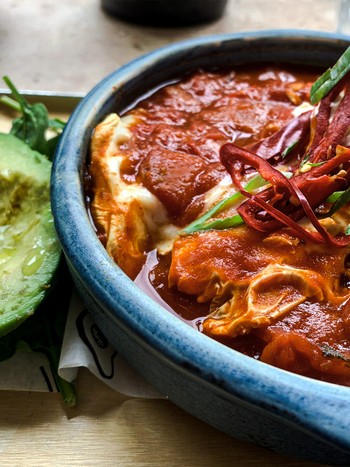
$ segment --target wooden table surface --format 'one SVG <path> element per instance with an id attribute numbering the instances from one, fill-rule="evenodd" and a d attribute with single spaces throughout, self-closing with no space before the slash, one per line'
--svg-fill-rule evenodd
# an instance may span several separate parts
<path id="1" fill-rule="evenodd" d="M 117 393 L 95 378 L 86 370 L 82 370 L 79 375 L 77 386 L 80 401 L 77 408 L 68 410 L 63 407 L 58 393 L 41 393 L 4 391 L 0 393 L 1 410 L 0 415 L 0 466 L 153 466 L 166 467 L 174 466 L 197 467 L 216 466 L 310 466 L 317 465 L 310 462 L 304 462 L 282 456 L 255 445 L 237 440 L 221 433 L 186 413 L 167 400 L 157 399 L 129 399 Z"/>
<path id="2" fill-rule="evenodd" d="M 69 410 L 64 409 L 58 394 L 0 391 L 0 466 L 219 466 L 223 465 L 242 466 L 311 466 L 315 464 L 285 457 L 255 445 L 236 440 L 219 432 L 189 415 L 165 399 L 131 399 L 117 393 L 96 379 L 86 370 L 81 370 L 78 380 L 79 406 Z M 298 28 L 336 32 L 340 0 L 305 0 L 298 2 L 283 0 L 230 0 L 224 17 L 214 23 L 187 28 L 172 29 L 143 27 L 125 23 L 104 13 L 98 0 L 19 0 L 0 2 L 0 70 L 3 75 L 7 74 L 21 90 L 85 93 L 105 75 L 129 60 L 162 45 L 175 41 L 208 34 L 279 28 Z"/>

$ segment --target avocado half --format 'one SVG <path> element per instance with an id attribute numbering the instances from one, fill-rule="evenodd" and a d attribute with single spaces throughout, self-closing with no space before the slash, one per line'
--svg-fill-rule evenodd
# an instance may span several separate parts
<path id="1" fill-rule="evenodd" d="M 51 163 L 46 157 L 35 151 L 15 136 L 0 133 L 0 337 L 13 330 L 32 314 L 46 295 L 52 286 L 56 270 L 61 259 L 61 250 L 55 231 L 50 206 L 50 185 Z"/>

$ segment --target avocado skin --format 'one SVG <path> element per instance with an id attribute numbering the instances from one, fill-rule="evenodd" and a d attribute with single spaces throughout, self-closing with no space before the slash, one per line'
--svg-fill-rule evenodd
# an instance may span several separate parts
<path id="1" fill-rule="evenodd" d="M 46 157 L 37 152 L 30 149 L 24 142 L 12 135 L 0 133 L 0 336 L 4 335 L 17 327 L 35 311 L 52 286 L 55 273 L 61 257 L 61 251 L 54 227 L 50 206 L 50 185 L 51 163 Z"/>

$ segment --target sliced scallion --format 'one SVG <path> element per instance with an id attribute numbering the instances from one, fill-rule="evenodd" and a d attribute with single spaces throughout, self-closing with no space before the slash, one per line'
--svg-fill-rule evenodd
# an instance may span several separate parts
<path id="1" fill-rule="evenodd" d="M 350 45 L 341 56 L 332 68 L 327 69 L 315 82 L 311 87 L 310 96 L 310 100 L 311 104 L 315 105 L 329 93 L 335 86 L 350 70 Z"/>
<path id="2" fill-rule="evenodd" d="M 216 204 L 211 209 L 187 226 L 181 233 L 184 234 L 191 234 L 200 230 L 206 230 L 216 228 L 212 225 L 221 225 L 220 229 L 229 228 L 229 227 L 223 227 L 225 219 L 230 227 L 235 227 L 237 225 L 241 225 L 243 222 L 242 218 L 238 215 L 224 219 L 219 219 L 212 221 L 214 222 L 207 223 L 207 221 L 220 212 L 245 199 L 245 198 L 241 193 L 237 192 Z M 251 179 L 244 187 L 245 191 L 251 192 L 267 184 L 267 182 L 258 174 Z"/>
<path id="3" fill-rule="evenodd" d="M 330 217 L 343 206 L 350 202 L 350 188 L 348 188 L 348 189 L 342 192 L 335 192 L 327 198 L 326 202 L 327 201 L 332 197 L 336 198 L 337 194 L 340 194 L 329 211 L 321 216 L 321 218 Z"/>

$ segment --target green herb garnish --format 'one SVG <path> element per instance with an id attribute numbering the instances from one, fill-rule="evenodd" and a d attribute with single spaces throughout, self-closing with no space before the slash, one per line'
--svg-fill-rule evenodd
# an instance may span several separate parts
<path id="1" fill-rule="evenodd" d="M 324 356 L 327 357 L 340 359 L 346 363 L 346 366 L 350 366 L 350 359 L 346 357 L 341 353 L 335 349 L 325 344 L 323 345 L 320 346 L 320 347 Z"/>
<path id="2" fill-rule="evenodd" d="M 305 155 L 301 161 L 299 165 L 299 169 L 304 165 L 307 163 L 310 158 L 310 154 L 308 153 L 306 154 Z"/>
<path id="3" fill-rule="evenodd" d="M 304 161 L 302 161 L 299 167 L 299 172 L 302 173 L 306 173 L 312 169 L 310 168 L 317 167 L 318 167 L 324 164 L 326 162 L 324 161 L 313 163 L 309 162 L 306 158 Z"/>
<path id="4" fill-rule="evenodd" d="M 320 161 L 322 162 L 312 163 L 310 162 L 307 164 L 311 167 L 318 167 L 323 165 L 323 163 L 324 165 L 326 161 Z"/>
<path id="5" fill-rule="evenodd" d="M 332 202 L 328 200 L 330 200 L 334 199 L 335 201 L 333 205 L 330 210 L 326 213 L 321 215 L 320 218 L 330 217 L 343 206 L 350 202 L 350 187 L 346 190 L 341 192 L 335 192 L 327 198 L 326 202 Z"/>
<path id="6" fill-rule="evenodd" d="M 196 229 L 195 231 L 197 231 L 202 230 L 200 231 L 209 230 L 222 230 L 237 227 L 245 223 L 242 217 L 238 214 L 235 215 L 230 217 L 228 217 L 214 220 L 211 222 L 206 223 Z"/>
<path id="7" fill-rule="evenodd" d="M 299 142 L 300 141 L 299 139 L 297 140 L 291 144 L 283 151 L 281 155 L 282 159 L 286 158 L 294 148 Z"/>
<path id="8" fill-rule="evenodd" d="M 350 48 L 349 46 L 332 68 L 327 69 L 315 82 L 312 86 L 310 94 L 310 100 L 311 104 L 315 105 L 327 95 L 334 87 L 350 70 Z"/>
<path id="9" fill-rule="evenodd" d="M 327 203 L 335 203 L 340 197 L 344 192 L 345 191 L 335 191 L 337 192 L 333 192 L 326 200 Z"/>
<path id="10" fill-rule="evenodd" d="M 231 227 L 235 227 L 243 223 L 243 219 L 238 215 L 227 218 L 214 220 L 213 222 L 207 224 L 207 221 L 215 215 L 235 204 L 245 199 L 245 197 L 240 193 L 238 192 L 221 201 L 200 217 L 187 226 L 181 233 L 184 234 L 191 234 L 200 230 L 217 229 L 222 229 Z M 255 176 L 246 184 L 244 188 L 247 192 L 251 192 L 267 184 L 267 182 L 259 174 Z"/>
<path id="11" fill-rule="evenodd" d="M 12 121 L 12 126 L 10 133 L 22 140 L 31 148 L 47 156 L 51 160 L 62 129 L 63 130 L 65 123 L 58 119 L 50 119 L 45 105 L 41 103 L 29 104 L 26 99 L 22 96 L 9 78 L 5 75 L 3 79 L 11 91 L 13 99 L 7 96 L 2 96 L 0 99 L 1 102 L 14 110 L 21 112 L 23 115 Z M 58 134 L 52 137 L 48 137 L 47 130 L 51 130 Z"/>

